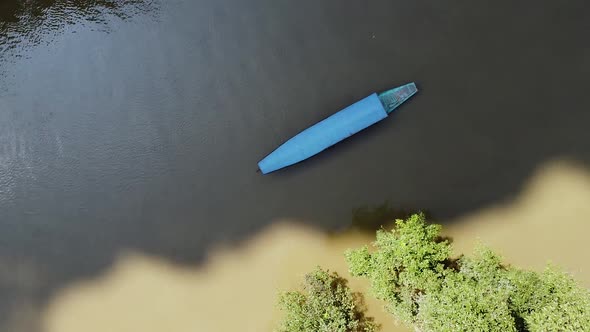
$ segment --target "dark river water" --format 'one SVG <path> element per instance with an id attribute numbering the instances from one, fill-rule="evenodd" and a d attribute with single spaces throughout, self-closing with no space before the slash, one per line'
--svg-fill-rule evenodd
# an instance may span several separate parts
<path id="1" fill-rule="evenodd" d="M 40 281 L 33 286 L 12 278 L 0 282 L 0 328 L 9 322 L 13 306 L 24 298 L 40 303 L 57 288 L 70 281 L 96 275 L 123 249 L 138 250 L 183 263 L 199 263 L 214 243 L 237 243 L 278 219 L 291 218 L 327 229 L 339 229 L 350 224 L 352 209 L 388 201 L 394 208 L 425 209 L 441 221 L 511 199 L 538 165 L 560 157 L 590 165 L 590 11 L 585 1 L 476 1 L 314 0 L 172 0 L 168 1 L 114 0 L 0 0 L 0 260 L 8 271 L 26 262 L 34 267 Z M 306 162 L 264 177 L 256 172 L 256 163 L 273 149 L 304 128 L 364 96 L 415 80 L 421 92 L 385 121 Z"/>

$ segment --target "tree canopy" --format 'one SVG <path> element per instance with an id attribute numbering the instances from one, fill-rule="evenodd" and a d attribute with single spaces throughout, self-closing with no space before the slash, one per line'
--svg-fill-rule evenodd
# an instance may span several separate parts
<path id="1" fill-rule="evenodd" d="M 368 279 L 371 285 L 371 293 L 377 298 L 385 302 L 385 309 L 397 319 L 421 332 L 471 331 L 507 331 L 530 332 L 553 331 L 590 331 L 590 291 L 577 284 L 571 276 L 551 266 L 541 273 L 516 268 L 502 263 L 501 258 L 488 248 L 480 245 L 471 256 L 451 257 L 451 245 L 448 240 L 440 236 L 441 226 L 427 223 L 423 214 L 415 214 L 404 220 L 397 220 L 393 230 L 378 230 L 373 245 L 347 251 L 345 255 L 351 275 Z M 376 331 L 378 327 L 373 321 L 365 316 L 359 297 L 350 291 L 346 285 L 346 281 L 337 275 L 319 269 L 306 276 L 305 290 L 307 294 L 299 292 L 287 292 L 281 298 L 281 306 L 288 313 L 279 332 L 327 331 L 342 332 Z"/>
<path id="2" fill-rule="evenodd" d="M 365 317 L 365 310 L 361 294 L 352 292 L 347 285 L 347 281 L 336 273 L 331 272 L 317 268 L 316 270 L 306 275 L 304 286 L 305 293 L 299 292 L 288 292 L 281 294 L 279 303 L 281 308 L 286 311 L 286 318 L 278 331 L 282 332 L 375 332 L 378 328 L 371 317 Z"/>

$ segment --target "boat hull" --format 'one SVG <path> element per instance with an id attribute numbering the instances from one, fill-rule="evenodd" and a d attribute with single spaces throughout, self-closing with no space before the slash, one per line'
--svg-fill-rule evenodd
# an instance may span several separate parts
<path id="1" fill-rule="evenodd" d="M 263 175 L 297 163 L 317 154 L 335 144 L 374 124 L 386 118 L 388 115 L 376 92 L 306 129 L 283 144 L 257 164 Z"/>

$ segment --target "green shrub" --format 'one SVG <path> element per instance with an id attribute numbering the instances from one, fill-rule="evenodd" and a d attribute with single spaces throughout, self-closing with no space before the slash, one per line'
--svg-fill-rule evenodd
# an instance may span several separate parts
<path id="1" fill-rule="evenodd" d="M 527 324 L 529 331 L 590 331 L 590 296 L 588 290 L 581 287 L 568 275 L 549 266 L 543 273 L 539 274 L 533 272 L 513 270 L 509 278 L 516 287 L 512 300 L 518 316 L 522 318 Z"/>
<path id="2" fill-rule="evenodd" d="M 365 316 L 365 309 L 361 294 L 352 292 L 347 285 L 347 281 L 336 274 L 318 268 L 313 272 L 305 275 L 304 292 L 293 291 L 281 294 L 279 304 L 282 310 L 286 311 L 286 317 L 278 331 L 283 332 L 373 332 L 378 331 L 378 325 L 374 323 L 373 319 Z"/>

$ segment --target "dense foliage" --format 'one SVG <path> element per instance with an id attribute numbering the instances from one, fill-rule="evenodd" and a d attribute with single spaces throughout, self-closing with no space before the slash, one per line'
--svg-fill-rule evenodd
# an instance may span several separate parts
<path id="1" fill-rule="evenodd" d="M 350 290 L 345 279 L 341 278 L 337 274 L 319 269 L 305 276 L 304 292 L 286 292 L 281 295 L 279 303 L 281 308 L 286 311 L 286 317 L 279 331 L 284 332 L 374 332 L 378 330 L 378 326 L 374 323 L 373 319 L 365 316 L 363 303 L 361 295 Z"/>
<path id="2" fill-rule="evenodd" d="M 531 332 L 554 331 L 590 331 L 590 291 L 578 285 L 570 276 L 551 267 L 540 273 L 518 269 L 502 264 L 500 258 L 490 250 L 480 246 L 471 257 L 452 258 L 450 242 L 440 236 L 441 226 L 426 223 L 424 215 L 416 213 L 405 220 L 397 220 L 395 228 L 391 231 L 379 230 L 372 248 L 366 247 L 347 251 L 345 255 L 352 275 L 365 277 L 370 281 L 372 294 L 386 303 L 386 310 L 394 315 L 397 319 L 421 332 L 472 331 L 499 331 Z M 376 326 L 372 320 L 365 318 L 363 309 L 358 299 L 346 286 L 346 280 L 319 269 L 306 277 L 305 294 L 298 292 L 285 293 L 281 298 L 282 307 L 287 311 L 287 317 L 280 332 L 330 331 L 338 332 L 376 331 Z"/>
<path id="3" fill-rule="evenodd" d="M 427 225 L 423 215 L 418 214 L 396 222 L 396 228 L 391 231 L 378 230 L 373 252 L 366 247 L 346 252 L 346 256 L 352 275 L 366 277 L 371 281 L 373 294 L 386 302 L 386 309 L 401 321 L 422 331 L 590 331 L 590 292 L 577 285 L 571 277 L 550 267 L 541 274 L 502 265 L 500 258 L 487 248 L 478 248 L 472 258 L 452 259 L 450 244 L 440 237 L 440 225 Z"/>

